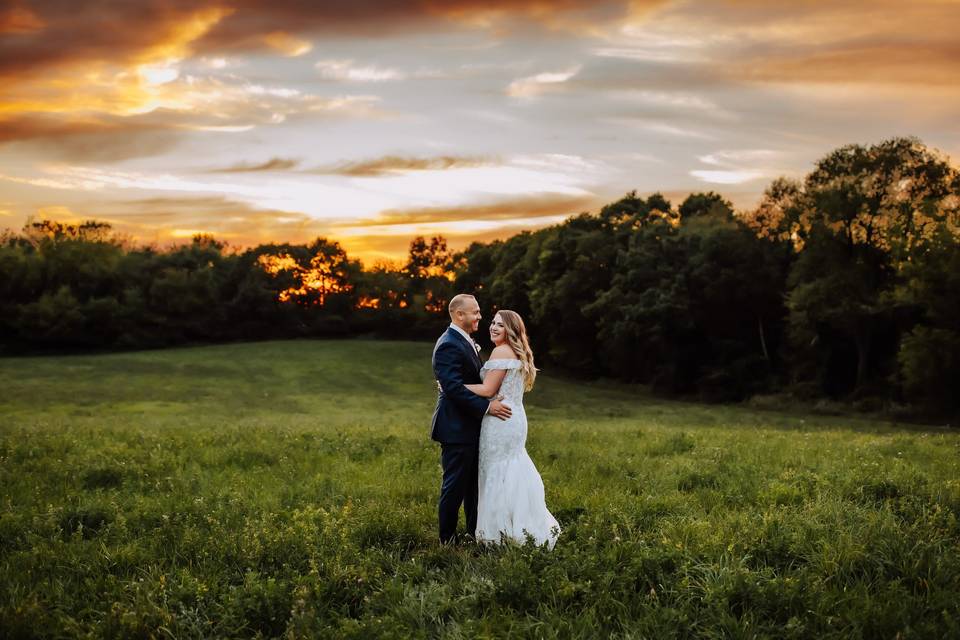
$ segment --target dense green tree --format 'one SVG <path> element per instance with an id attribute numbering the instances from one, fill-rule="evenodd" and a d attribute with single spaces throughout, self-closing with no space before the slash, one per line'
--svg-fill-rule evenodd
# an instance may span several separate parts
<path id="1" fill-rule="evenodd" d="M 453 253 L 448 249 L 446 240 L 441 236 L 432 237 L 429 242 L 422 236 L 417 236 L 411 242 L 408 253 L 408 259 L 404 268 L 411 279 L 424 281 L 431 277 L 446 276 L 453 268 Z"/>
<path id="2" fill-rule="evenodd" d="M 960 417 L 960 394 L 957 389 L 960 378 L 960 238 L 956 235 L 960 228 L 960 215 L 954 210 L 951 222 L 941 225 L 924 252 L 906 268 L 906 276 L 898 293 L 907 303 L 921 310 L 921 319 L 900 341 L 898 356 L 902 384 L 906 397 L 916 405 L 924 406 L 932 412 Z"/>
<path id="3" fill-rule="evenodd" d="M 664 390 L 678 391 L 689 377 L 683 355 L 677 352 L 676 347 L 696 349 L 689 342 L 693 329 L 682 278 L 683 263 L 686 256 L 676 238 L 677 228 L 665 220 L 654 220 L 640 227 L 629 235 L 626 247 L 618 251 L 610 284 L 599 292 L 596 299 L 584 307 L 584 312 L 596 325 L 600 351 L 608 371 L 627 380 L 651 383 Z"/>
<path id="4" fill-rule="evenodd" d="M 677 209 L 681 220 L 688 221 L 696 217 L 709 217 L 724 220 L 732 220 L 734 216 L 734 210 L 732 204 L 721 196 L 711 191 L 707 193 L 698 193 L 690 194 Z"/>
<path id="5" fill-rule="evenodd" d="M 358 307 L 355 313 L 357 331 L 372 332 L 384 337 L 399 337 L 410 336 L 409 332 L 415 321 L 415 312 L 410 305 L 409 287 L 410 279 L 405 271 L 389 263 L 379 262 L 359 273 L 356 286 Z"/>
<path id="6" fill-rule="evenodd" d="M 486 244 L 474 243 L 462 253 L 454 285 L 454 290 L 474 293 L 478 298 L 484 318 L 490 320 L 498 309 L 509 309 L 519 313 L 524 320 L 533 346 L 537 351 L 546 346 L 531 308 L 530 293 L 539 264 L 541 248 L 545 240 L 554 232 L 551 228 L 535 232 L 522 232 L 505 240 Z M 486 327 L 482 326 L 477 338 L 487 343 Z"/>
<path id="7" fill-rule="evenodd" d="M 406 294 L 410 307 L 408 314 L 412 317 L 411 331 L 416 335 L 425 336 L 436 334 L 447 321 L 447 308 L 450 298 L 454 295 L 453 282 L 455 278 L 457 255 L 448 249 L 446 240 L 441 236 L 435 236 L 428 241 L 421 235 L 412 240 L 404 270 L 407 276 Z"/>
<path id="8" fill-rule="evenodd" d="M 688 217 L 678 225 L 669 217 L 648 221 L 630 234 L 626 247 L 620 250 L 611 286 L 586 311 L 596 321 L 608 371 L 621 377 L 650 383 L 669 392 L 697 392 L 710 399 L 740 398 L 767 385 L 774 370 L 784 310 L 782 300 L 783 283 L 790 256 L 788 246 L 760 238 L 729 215 L 729 208 L 708 195 L 696 194 L 686 200 Z M 701 214 L 692 213 L 691 204 L 702 203 Z"/>
<path id="9" fill-rule="evenodd" d="M 586 213 L 570 219 L 547 234 L 540 248 L 537 269 L 531 281 L 530 302 L 533 319 L 542 342 L 546 346 L 545 359 L 579 371 L 595 374 L 603 371 L 595 322 L 583 312 L 600 294 L 609 287 L 617 255 L 617 247 L 611 240 L 604 220 Z"/>
<path id="10" fill-rule="evenodd" d="M 904 267 L 921 252 L 945 214 L 953 194 L 956 172 L 943 157 L 911 138 L 896 138 L 874 146 L 848 145 L 825 156 L 801 184 L 781 180 L 773 184 L 750 221 L 763 235 L 792 241 L 800 252 L 790 277 L 788 298 L 790 334 L 794 343 L 796 370 L 801 379 L 816 379 L 824 389 L 838 393 L 883 384 L 883 378 L 892 372 L 903 310 L 894 292 Z"/>

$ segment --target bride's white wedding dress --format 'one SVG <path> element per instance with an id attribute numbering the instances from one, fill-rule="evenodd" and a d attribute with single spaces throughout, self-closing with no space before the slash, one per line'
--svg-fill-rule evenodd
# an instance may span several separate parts
<path id="1" fill-rule="evenodd" d="M 524 383 L 520 361 L 515 359 L 491 359 L 485 363 L 481 371 L 482 378 L 492 369 L 507 369 L 499 391 L 512 411 L 511 418 L 505 421 L 488 414 L 483 418 L 479 449 L 479 489 L 477 531 L 477 540 L 484 542 L 500 542 L 502 535 L 511 540 L 522 543 L 529 533 L 538 544 L 547 544 L 552 549 L 560 532 L 559 524 L 546 507 L 543 482 L 525 448 L 527 432 L 527 421 L 523 405 Z"/>

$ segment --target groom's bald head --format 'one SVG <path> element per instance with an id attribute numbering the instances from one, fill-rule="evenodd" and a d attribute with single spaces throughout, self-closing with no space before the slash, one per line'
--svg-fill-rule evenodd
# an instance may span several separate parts
<path id="1" fill-rule="evenodd" d="M 448 309 L 452 323 L 458 326 L 468 333 L 474 333 L 478 328 L 481 315 L 479 305 L 475 297 L 469 294 L 458 294 L 449 301 Z"/>
<path id="2" fill-rule="evenodd" d="M 476 299 L 473 295 L 461 293 L 454 296 L 449 302 L 448 309 L 451 319 L 455 319 L 457 310 L 458 311 L 464 310 L 467 306 L 474 306 L 470 303 L 476 303 Z"/>

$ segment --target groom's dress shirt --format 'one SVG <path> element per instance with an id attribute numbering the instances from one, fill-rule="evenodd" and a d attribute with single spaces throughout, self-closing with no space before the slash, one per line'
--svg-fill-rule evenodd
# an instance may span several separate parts
<path id="1" fill-rule="evenodd" d="M 477 344 L 469 334 L 457 325 L 451 322 L 450 327 L 459 333 L 464 336 L 474 349 L 477 355 L 479 359 L 479 349 Z M 492 401 L 488 403 L 487 411 L 489 412 L 489 408 Z"/>

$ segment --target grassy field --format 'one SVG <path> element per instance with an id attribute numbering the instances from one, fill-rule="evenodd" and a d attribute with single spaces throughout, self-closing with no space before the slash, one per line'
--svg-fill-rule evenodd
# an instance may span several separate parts
<path id="1" fill-rule="evenodd" d="M 0 360 L 0 636 L 5 637 L 608 637 L 629 638 L 813 637 L 918 638 L 960 637 L 960 434 L 836 417 L 666 402 L 623 386 L 579 383 L 544 375 L 528 397 L 529 450 L 545 481 L 548 505 L 565 530 L 554 552 L 530 546 L 441 548 L 435 541 L 439 449 L 427 433 L 435 394 L 429 363 L 430 344 L 363 341 L 298 341 L 232 345 L 125 354 Z"/>

